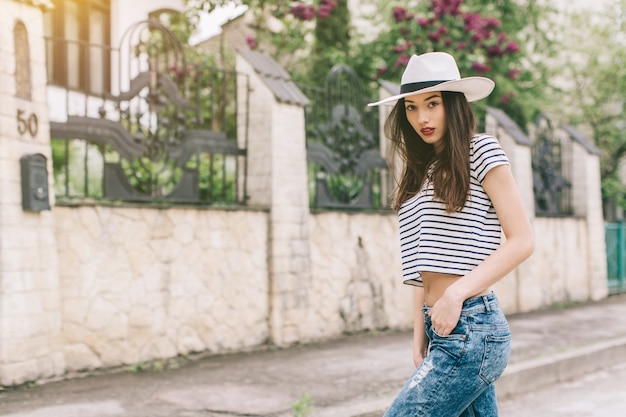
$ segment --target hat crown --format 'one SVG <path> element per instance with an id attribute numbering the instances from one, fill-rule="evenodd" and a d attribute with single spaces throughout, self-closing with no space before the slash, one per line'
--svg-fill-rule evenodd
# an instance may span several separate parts
<path id="1" fill-rule="evenodd" d="M 395 101 L 411 95 L 430 92 L 443 91 L 463 93 L 468 102 L 476 101 L 486 97 L 492 92 L 495 86 L 494 81 L 484 77 L 474 76 L 461 79 L 459 69 L 453 56 L 443 52 L 431 52 L 420 55 L 413 55 L 410 59 L 401 78 L 400 93 L 369 104 L 367 106 L 375 106 Z"/>
<path id="2" fill-rule="evenodd" d="M 443 52 L 433 52 L 420 55 L 412 55 L 403 74 L 401 80 L 402 85 L 414 83 L 438 81 L 449 81 L 461 79 L 459 70 L 455 60 L 451 55 Z"/>

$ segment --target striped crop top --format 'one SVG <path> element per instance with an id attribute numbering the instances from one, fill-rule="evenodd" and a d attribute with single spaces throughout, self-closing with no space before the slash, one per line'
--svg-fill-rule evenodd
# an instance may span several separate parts
<path id="1" fill-rule="evenodd" d="M 469 272 L 483 261 L 498 248 L 501 242 L 501 226 L 490 199 L 481 185 L 488 171 L 497 166 L 510 163 L 496 138 L 488 135 L 477 135 L 472 138 L 470 146 L 470 194 L 464 207 L 460 212 L 446 212 L 445 204 L 433 200 L 434 192 L 432 184 L 426 179 L 419 193 L 403 203 L 398 213 L 399 219 L 400 243 L 403 278 L 404 284 L 423 286 L 420 271 L 464 275 Z"/>

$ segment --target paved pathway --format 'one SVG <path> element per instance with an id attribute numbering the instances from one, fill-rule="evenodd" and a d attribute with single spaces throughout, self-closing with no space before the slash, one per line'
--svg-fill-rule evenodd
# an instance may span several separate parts
<path id="1" fill-rule="evenodd" d="M 289 417 L 294 417 L 294 403 L 306 404 L 307 395 L 315 405 L 309 417 L 379 417 L 413 369 L 411 357 L 411 334 L 407 332 L 385 332 L 355 335 L 329 342 L 285 349 L 267 349 L 254 352 L 206 357 L 183 363 L 180 368 L 155 372 L 111 372 L 32 387 L 0 391 L 0 417 L 97 417 L 114 416 L 137 417 Z M 569 308 L 509 316 L 514 343 L 511 362 L 504 375 L 498 382 L 498 393 L 502 400 L 528 392 L 536 392 L 544 387 L 626 362 L 626 294 Z"/>

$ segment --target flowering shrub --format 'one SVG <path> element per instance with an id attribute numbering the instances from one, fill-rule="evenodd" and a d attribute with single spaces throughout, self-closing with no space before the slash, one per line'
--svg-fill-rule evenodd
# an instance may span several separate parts
<path id="1" fill-rule="evenodd" d="M 390 36 L 393 43 L 385 63 L 378 68 L 376 74 L 376 78 L 398 79 L 410 59 L 411 55 L 434 51 L 448 52 L 456 57 L 462 76 L 481 75 L 495 79 L 500 89 L 498 96 L 503 104 L 511 99 L 515 93 L 514 89 L 506 87 L 511 85 L 511 81 L 519 78 L 523 71 L 518 67 L 519 44 L 502 29 L 502 22 L 497 18 L 484 16 L 478 13 L 466 11 L 463 7 L 463 0 L 431 0 L 425 13 L 413 13 L 402 7 L 395 7 L 392 12 L 392 26 Z"/>
<path id="2" fill-rule="evenodd" d="M 338 6 L 334 0 L 320 0 L 318 7 L 300 2 L 291 7 L 291 13 L 296 19 L 304 21 L 308 21 L 312 20 L 316 17 L 323 18 L 328 18 L 333 10 Z"/>
<path id="3" fill-rule="evenodd" d="M 285 19 L 294 19 L 299 22 L 311 22 L 317 19 L 326 19 L 330 17 L 337 4 L 335 0 L 319 0 L 319 5 L 316 5 L 303 2 L 298 2 L 290 6 L 283 3 L 276 3 L 273 8 L 271 14 L 278 19 L 285 21 Z M 250 49 L 256 49 L 259 45 L 259 40 L 254 36 L 249 33 L 246 37 L 247 44 Z M 303 37 L 303 32 L 295 35 L 299 37 Z M 251 1 L 250 8 L 254 4 Z M 284 49 L 284 44 L 283 47 L 278 49 Z"/>

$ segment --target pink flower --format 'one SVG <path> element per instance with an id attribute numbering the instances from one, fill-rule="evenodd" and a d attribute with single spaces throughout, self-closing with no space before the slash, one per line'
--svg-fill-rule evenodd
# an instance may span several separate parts
<path id="1" fill-rule="evenodd" d="M 485 22 L 485 25 L 487 28 L 494 29 L 500 26 L 501 26 L 502 22 L 496 18 L 490 17 L 491 18 L 487 18 Z"/>
<path id="2" fill-rule="evenodd" d="M 431 5 L 433 12 L 437 18 L 443 17 L 448 14 L 454 16 L 461 14 L 459 8 L 463 0 L 432 0 Z"/>
<path id="3" fill-rule="evenodd" d="M 502 56 L 503 55 L 503 51 L 501 49 L 499 45 L 494 45 L 487 48 L 487 52 L 489 56 L 494 57 Z"/>
<path id="4" fill-rule="evenodd" d="M 417 23 L 422 27 L 425 28 L 429 26 L 430 25 L 430 21 L 427 19 L 423 17 L 421 17 L 417 19 Z"/>
<path id="5" fill-rule="evenodd" d="M 437 32 L 429 32 L 427 35 L 427 36 L 431 41 L 435 42 L 439 42 L 439 41 L 441 38 L 441 34 Z"/>
<path id="6" fill-rule="evenodd" d="M 387 70 L 387 68 L 388 67 L 384 66 L 378 69 L 375 76 L 376 78 L 380 78 Z"/>
<path id="7" fill-rule="evenodd" d="M 478 24 L 480 20 L 480 15 L 479 15 L 475 13 L 466 13 L 463 19 L 465 26 L 465 30 L 468 32 L 477 28 Z"/>
<path id="8" fill-rule="evenodd" d="M 406 9 L 405 9 L 401 7 L 395 7 L 393 11 L 393 16 L 395 23 L 399 23 L 406 19 Z"/>
<path id="9" fill-rule="evenodd" d="M 487 73 L 491 70 L 490 66 L 478 62 L 474 62 L 472 65 L 472 68 L 475 72 L 480 73 Z"/>
<path id="10" fill-rule="evenodd" d="M 403 54 L 396 60 L 395 67 L 398 68 L 402 67 L 407 65 L 409 61 L 409 56 Z"/>
<path id="11" fill-rule="evenodd" d="M 501 102 L 503 104 L 507 104 L 514 95 L 514 94 L 515 93 L 511 92 L 502 97 Z"/>
<path id="12" fill-rule="evenodd" d="M 457 50 L 461 51 L 461 50 L 465 49 L 466 45 L 465 42 L 459 42 L 457 45 Z"/>
<path id="13" fill-rule="evenodd" d="M 246 41 L 250 49 L 255 49 L 257 45 L 257 41 L 256 40 L 253 36 L 249 35 L 246 36 Z"/>
<path id="14" fill-rule="evenodd" d="M 511 41 L 506 45 L 506 51 L 510 53 L 514 53 L 519 51 L 519 46 L 517 42 Z"/>
<path id="15" fill-rule="evenodd" d="M 291 7 L 291 12 L 294 17 L 299 20 L 308 21 L 312 20 L 315 16 L 316 12 L 314 7 L 310 5 L 306 5 L 302 3 L 299 3 Z"/>
<path id="16" fill-rule="evenodd" d="M 329 17 L 332 10 L 333 9 L 329 7 L 331 6 L 323 5 L 321 7 L 320 5 L 318 12 L 318 16 L 321 18 L 327 18 Z"/>
<path id="17" fill-rule="evenodd" d="M 471 40 L 473 42 L 478 42 L 484 39 L 484 35 L 481 33 L 476 33 L 472 35 Z"/>
<path id="18" fill-rule="evenodd" d="M 445 39 L 444 44 L 447 48 L 448 47 L 452 44 L 452 39 L 448 37 L 448 38 Z"/>
<path id="19" fill-rule="evenodd" d="M 521 70 L 517 69 L 512 69 L 508 71 L 508 74 L 507 74 L 510 79 L 513 80 L 517 79 L 521 73 Z"/>
<path id="20" fill-rule="evenodd" d="M 325 18 L 329 17 L 331 13 L 337 6 L 336 2 L 333 0 L 321 0 L 320 5 L 318 11 L 318 16 L 321 18 Z"/>

